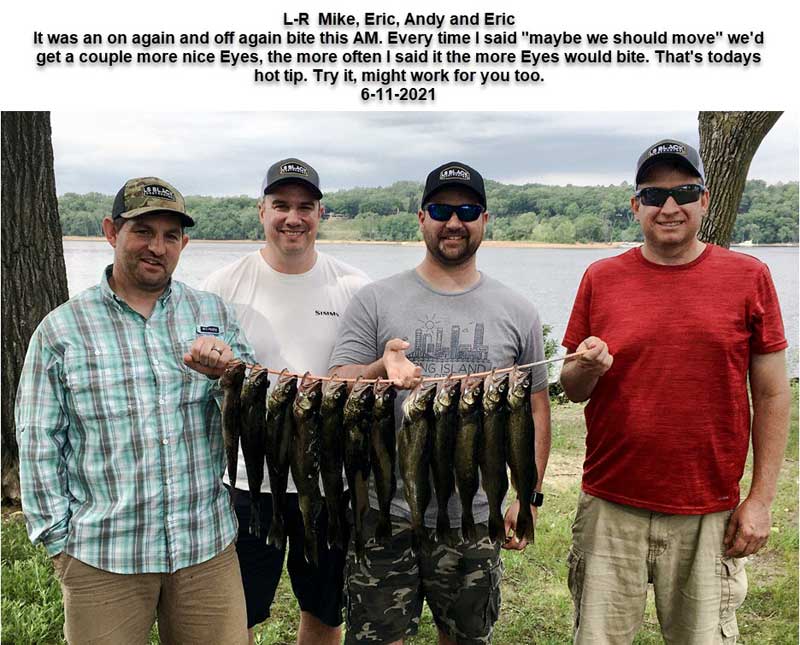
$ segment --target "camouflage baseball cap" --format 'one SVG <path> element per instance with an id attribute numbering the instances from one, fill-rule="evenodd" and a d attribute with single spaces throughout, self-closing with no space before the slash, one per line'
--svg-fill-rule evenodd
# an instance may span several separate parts
<path id="1" fill-rule="evenodd" d="M 161 179 L 154 177 L 143 177 L 128 180 L 118 192 L 115 198 L 112 209 L 112 219 L 130 219 L 145 214 L 159 212 L 170 212 L 180 215 L 183 225 L 187 227 L 194 226 L 195 222 L 186 212 L 184 197 L 170 184 Z"/>

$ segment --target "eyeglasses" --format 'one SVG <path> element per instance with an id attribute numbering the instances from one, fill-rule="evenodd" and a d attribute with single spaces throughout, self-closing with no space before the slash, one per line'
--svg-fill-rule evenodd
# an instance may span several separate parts
<path id="1" fill-rule="evenodd" d="M 480 215 L 484 212 L 484 207 L 478 204 L 462 204 L 457 206 L 446 204 L 433 203 L 427 205 L 426 209 L 432 219 L 439 222 L 445 222 L 449 220 L 454 212 L 461 222 L 472 222 L 478 219 Z"/>
<path id="2" fill-rule="evenodd" d="M 705 187 L 697 184 L 687 184 L 668 189 L 653 187 L 643 188 L 635 193 L 635 196 L 643 205 L 661 207 L 671 195 L 674 199 L 678 205 L 683 205 L 697 201 L 705 190 Z"/>

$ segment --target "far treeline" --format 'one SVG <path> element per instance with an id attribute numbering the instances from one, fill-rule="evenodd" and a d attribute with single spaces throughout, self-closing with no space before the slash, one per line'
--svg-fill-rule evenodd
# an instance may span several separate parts
<path id="1" fill-rule="evenodd" d="M 488 180 L 486 185 L 489 210 L 492 215 L 486 239 L 554 243 L 621 242 L 641 241 L 641 231 L 631 214 L 629 199 L 634 189 L 627 183 L 615 186 L 554 186 L 534 184 L 511 185 Z M 323 200 L 329 219 L 320 227 L 320 239 L 405 241 L 419 239 L 416 213 L 422 193 L 422 183 L 400 180 L 388 187 L 356 188 L 328 193 Z M 755 244 L 798 243 L 798 182 L 768 184 L 761 180 L 746 181 L 733 234 L 732 243 L 751 241 Z M 191 232 L 194 239 L 257 240 L 264 236 L 256 214 L 256 199 L 247 196 L 231 197 L 189 196 L 186 200 L 188 210 L 195 217 L 197 225 Z M 112 197 L 96 193 L 83 194 L 67 193 L 58 198 L 63 235 L 86 236 L 102 236 L 100 220 L 111 211 Z"/>

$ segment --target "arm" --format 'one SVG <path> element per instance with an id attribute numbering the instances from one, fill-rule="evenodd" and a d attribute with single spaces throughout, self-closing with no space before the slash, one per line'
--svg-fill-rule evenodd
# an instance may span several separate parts
<path id="1" fill-rule="evenodd" d="M 753 409 L 752 434 L 753 458 L 753 475 L 749 494 L 731 517 L 725 536 L 726 556 L 741 557 L 753 554 L 766 545 L 771 527 L 770 509 L 776 493 L 778 477 L 783 460 L 788 432 L 791 397 L 785 365 L 785 350 L 767 354 L 755 354 L 751 357 L 749 375 Z"/>
<path id="2" fill-rule="evenodd" d="M 541 492 L 546 468 L 549 458 L 551 443 L 551 421 L 549 392 L 548 388 L 531 393 L 531 406 L 535 429 L 534 448 L 538 479 L 534 490 Z M 516 529 L 516 523 L 520 505 L 518 497 L 509 507 L 504 515 L 506 534 Z M 528 544 L 526 539 L 518 540 L 514 536 L 504 544 L 503 548 L 514 550 L 524 550 Z M 530 505 L 535 526 L 538 514 L 538 507 Z"/>
<path id="3" fill-rule="evenodd" d="M 387 342 L 382 357 L 370 364 L 353 364 L 336 366 L 328 372 L 343 378 L 356 378 L 360 376 L 366 379 L 389 378 L 393 380 L 396 386 L 402 389 L 411 389 L 418 383 L 421 376 L 421 367 L 410 362 L 405 355 L 405 350 L 409 348 L 409 343 L 400 339 L 393 339 Z"/>
<path id="4" fill-rule="evenodd" d="M 613 365 L 613 357 L 609 352 L 608 347 L 604 341 L 591 335 L 579 344 L 577 350 L 586 352 L 579 357 L 566 362 L 561 371 L 560 380 L 567 397 L 574 402 L 582 402 L 588 400 L 601 376 Z"/>
<path id="5" fill-rule="evenodd" d="M 67 414 L 61 377 L 62 362 L 43 340 L 41 327 L 32 337 L 21 375 L 15 403 L 16 436 L 19 449 L 19 468 L 22 505 L 29 536 L 33 543 L 43 543 L 51 557 L 63 552 L 69 530 L 70 514 L 65 452 L 68 441 L 69 419 Z"/>

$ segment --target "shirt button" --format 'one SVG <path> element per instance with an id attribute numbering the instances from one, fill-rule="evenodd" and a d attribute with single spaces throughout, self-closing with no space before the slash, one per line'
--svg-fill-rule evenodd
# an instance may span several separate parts
<path id="1" fill-rule="evenodd" d="M 158 366 L 159 364 L 159 360 L 157 359 L 153 359 L 153 365 Z"/>
<path id="2" fill-rule="evenodd" d="M 162 405 L 166 404 L 165 403 L 165 400 L 162 398 L 159 399 L 159 404 Z"/>
<path id="3" fill-rule="evenodd" d="M 169 444 L 169 440 L 165 438 L 161 440 L 163 445 L 167 445 Z"/>
<path id="4" fill-rule="evenodd" d="M 99 355 L 101 354 L 100 350 L 97 350 L 97 348 L 94 352 L 95 355 Z"/>
<path id="5" fill-rule="evenodd" d="M 171 478 L 167 478 L 165 481 L 166 484 L 169 485 L 170 485 L 172 481 Z"/>

